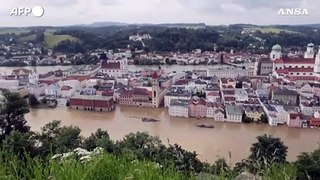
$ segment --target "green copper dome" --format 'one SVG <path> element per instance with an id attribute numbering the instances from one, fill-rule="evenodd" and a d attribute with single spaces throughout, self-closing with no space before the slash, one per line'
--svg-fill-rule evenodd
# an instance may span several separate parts
<path id="1" fill-rule="evenodd" d="M 314 47 L 314 44 L 312 43 L 310 43 L 306 46 L 309 47 Z"/>
<path id="2" fill-rule="evenodd" d="M 281 51 L 282 48 L 281 47 L 279 44 L 277 44 L 273 46 L 272 49 L 273 50 L 277 51 Z"/>

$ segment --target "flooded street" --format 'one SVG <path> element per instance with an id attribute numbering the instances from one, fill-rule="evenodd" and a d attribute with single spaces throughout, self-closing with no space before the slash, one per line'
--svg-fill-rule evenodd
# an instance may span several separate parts
<path id="1" fill-rule="evenodd" d="M 77 111 L 68 109 L 63 107 L 54 109 L 31 109 L 30 113 L 25 116 L 32 130 L 39 131 L 43 125 L 53 120 L 61 120 L 63 125 L 75 125 L 82 129 L 82 135 L 87 136 L 94 132 L 99 128 L 104 129 L 108 131 L 112 139 L 117 140 L 132 132 L 142 131 L 154 136 L 159 136 L 163 143 L 167 144 L 169 138 L 170 144 L 177 143 L 187 150 L 195 151 L 199 154 L 199 158 L 204 161 L 213 162 L 218 156 L 227 158 L 230 150 L 232 155 L 231 162 L 235 163 L 248 156 L 250 147 L 256 140 L 256 136 L 266 133 L 282 139 L 289 148 L 288 157 L 288 161 L 294 161 L 300 152 L 305 152 L 312 151 L 319 146 L 320 129 L 299 129 L 284 127 L 271 127 L 267 125 L 245 124 L 219 123 L 209 119 L 198 120 L 196 119 L 178 118 L 168 117 L 167 109 L 163 108 L 154 109 L 130 107 L 120 107 L 118 106 L 114 112 L 107 113 Z M 199 128 L 194 125 L 201 122 L 213 123 L 216 127 L 212 129 Z M 160 122 L 154 123 L 150 123 L 142 122 L 139 117 L 147 117 L 161 120 Z"/>

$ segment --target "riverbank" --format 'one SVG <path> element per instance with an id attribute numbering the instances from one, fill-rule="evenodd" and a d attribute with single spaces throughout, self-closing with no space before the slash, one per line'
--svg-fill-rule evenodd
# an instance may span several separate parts
<path id="1" fill-rule="evenodd" d="M 31 109 L 31 112 L 25 116 L 32 130 L 39 131 L 43 125 L 54 120 L 61 120 L 63 125 L 74 125 L 82 129 L 82 135 L 88 136 L 99 128 L 104 129 L 108 131 L 112 139 L 120 140 L 126 135 L 131 132 L 148 132 L 150 135 L 157 136 L 166 144 L 169 140 L 169 144 L 177 143 L 187 150 L 195 151 L 199 154 L 199 158 L 203 161 L 213 162 L 219 157 L 223 157 L 228 158 L 229 150 L 231 153 L 231 163 L 238 162 L 247 157 L 252 143 L 256 142 L 256 137 L 265 133 L 270 134 L 276 137 L 280 137 L 289 148 L 288 156 L 288 160 L 292 161 L 296 160 L 296 156 L 301 152 L 309 152 L 319 147 L 318 142 L 319 142 L 320 134 L 318 129 L 289 128 L 285 126 L 277 127 L 272 127 L 262 124 L 236 124 L 232 123 L 216 122 L 211 119 L 202 119 L 200 120 L 188 118 L 178 118 L 170 117 L 165 108 L 150 109 L 146 109 L 135 107 L 123 107 L 117 106 L 116 111 L 108 113 L 76 111 L 67 109 L 66 107 L 53 109 Z M 144 123 L 138 118 L 132 118 L 142 116 L 162 120 L 157 123 Z M 209 123 L 214 125 L 214 129 L 199 128 L 194 125 L 199 123 Z"/>

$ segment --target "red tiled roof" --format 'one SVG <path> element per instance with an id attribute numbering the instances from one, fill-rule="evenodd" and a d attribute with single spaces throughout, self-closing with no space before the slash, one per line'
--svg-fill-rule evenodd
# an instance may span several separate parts
<path id="1" fill-rule="evenodd" d="M 68 86 L 63 86 L 61 89 L 61 91 L 68 91 L 72 89 L 72 87 Z"/>
<path id="2" fill-rule="evenodd" d="M 42 78 L 47 78 L 51 76 L 54 76 L 56 74 L 52 71 L 49 72 L 44 74 L 39 74 L 39 78 L 41 79 Z"/>
<path id="3" fill-rule="evenodd" d="M 67 76 L 66 80 L 67 79 L 68 80 L 77 80 L 82 81 L 90 79 L 90 76 L 84 76 L 70 75 L 72 76 Z"/>
<path id="4" fill-rule="evenodd" d="M 189 81 L 190 80 L 185 79 L 181 79 L 181 80 L 176 81 L 174 85 L 187 85 Z"/>
<path id="5" fill-rule="evenodd" d="M 104 91 L 100 94 L 103 96 L 113 96 L 114 92 L 113 94 L 113 91 Z"/>
<path id="6" fill-rule="evenodd" d="M 281 59 L 276 59 L 275 62 L 277 64 L 313 64 L 315 63 L 315 59 L 313 58 L 307 58 L 309 59 L 303 58 L 283 58 Z"/>
<path id="7" fill-rule="evenodd" d="M 48 85 L 53 84 L 59 81 L 57 80 L 41 80 L 37 81 L 40 83 L 44 83 Z"/>
<path id="8" fill-rule="evenodd" d="M 146 89 L 140 88 L 136 88 L 132 90 L 126 90 L 122 92 L 120 96 L 131 96 L 129 97 L 136 95 L 142 95 L 149 96 L 153 95 Z"/>
<path id="9" fill-rule="evenodd" d="M 284 69 L 280 69 L 276 70 L 277 73 L 281 73 L 288 74 L 290 72 L 310 72 L 308 73 L 313 72 L 313 68 L 286 68 Z"/>
<path id="10" fill-rule="evenodd" d="M 210 92 L 206 95 L 209 96 L 220 96 L 219 92 Z"/>
<path id="11" fill-rule="evenodd" d="M 224 97 L 224 100 L 227 101 L 235 101 L 237 99 L 235 97 L 231 97 L 227 96 L 229 97 Z"/>
<path id="12" fill-rule="evenodd" d="M 197 99 L 195 100 L 196 99 L 191 99 L 191 103 L 195 105 L 195 106 L 200 105 L 206 106 L 207 104 L 206 100 L 202 98 Z"/>
<path id="13" fill-rule="evenodd" d="M 315 70 L 312 68 L 291 68 L 290 67 L 289 72 L 312 72 Z"/>
<path id="14" fill-rule="evenodd" d="M 159 79 L 159 76 L 155 70 L 154 72 L 151 77 L 153 78 L 151 79 Z"/>
<path id="15" fill-rule="evenodd" d="M 309 121 L 309 125 L 312 126 L 320 126 L 320 118 L 311 118 Z"/>
<path id="16" fill-rule="evenodd" d="M 317 78 L 314 76 L 290 76 L 286 78 L 289 78 L 287 79 L 291 81 L 304 80 L 308 80 L 313 81 Z"/>
<path id="17" fill-rule="evenodd" d="M 277 73 L 280 74 L 278 73 L 288 74 L 289 72 L 289 70 L 287 69 L 280 69 L 276 70 Z"/>
<path id="18" fill-rule="evenodd" d="M 100 68 L 105 69 L 120 69 L 121 65 L 120 67 L 120 62 L 105 62 L 107 63 L 102 63 L 102 67 Z"/>
<path id="19" fill-rule="evenodd" d="M 301 116 L 297 113 L 291 113 L 290 115 L 290 119 L 298 119 L 296 118 Z"/>

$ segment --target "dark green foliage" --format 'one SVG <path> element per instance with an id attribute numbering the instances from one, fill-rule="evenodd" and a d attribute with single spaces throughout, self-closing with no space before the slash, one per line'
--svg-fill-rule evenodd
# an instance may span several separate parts
<path id="1" fill-rule="evenodd" d="M 298 174 L 298 178 L 299 180 L 310 179 L 320 179 L 320 149 L 318 149 L 311 153 L 301 153 L 298 157 L 297 161 L 295 163 L 296 167 L 297 165 Z"/>
<path id="2" fill-rule="evenodd" d="M 100 129 L 97 130 L 97 131 L 83 141 L 83 145 L 82 145 L 84 149 L 90 150 L 90 151 L 96 148 L 96 147 L 100 147 L 104 148 L 107 152 L 113 152 L 114 150 L 114 144 L 112 140 L 111 140 L 107 131 L 104 131 Z"/>
<path id="3" fill-rule="evenodd" d="M 3 105 L 1 106 L 0 113 L 0 129 L 4 132 L 0 134 L 0 140 L 3 140 L 5 136 L 10 134 L 13 131 L 15 131 L 23 133 L 29 132 L 30 128 L 26 123 L 28 123 L 27 122 L 24 117 L 25 114 L 29 112 L 27 101 L 21 97 L 18 93 L 14 93 L 8 92 L 7 91 L 3 93 L 4 99 Z"/>
<path id="4" fill-rule="evenodd" d="M 65 40 L 60 42 L 54 47 L 54 51 L 64 53 L 84 53 L 85 51 L 85 49 L 82 44 L 78 42 L 72 41 L 68 39 L 69 40 Z"/>
<path id="5" fill-rule="evenodd" d="M 242 122 L 245 123 L 249 123 L 253 122 L 253 119 L 248 117 L 247 116 L 245 112 L 243 112 L 242 118 Z"/>
<path id="6" fill-rule="evenodd" d="M 2 151 L 6 151 L 11 152 L 18 155 L 24 155 L 24 153 L 30 153 L 31 155 L 35 155 L 34 153 L 36 141 L 35 138 L 34 133 L 31 132 L 23 133 L 16 131 L 12 131 L 9 135 L 8 134 L 2 142 Z"/>
<path id="7" fill-rule="evenodd" d="M 266 114 L 264 113 L 263 113 L 260 118 L 260 120 L 262 123 L 266 123 L 267 125 L 268 121 L 268 118 Z"/>
<path id="8" fill-rule="evenodd" d="M 47 104 L 48 101 L 46 97 L 44 97 L 41 101 L 41 103 L 46 104 Z"/>
<path id="9" fill-rule="evenodd" d="M 254 143 L 250 149 L 251 154 L 248 159 L 251 159 L 255 161 L 262 162 L 266 161 L 269 163 L 275 162 L 279 163 L 283 163 L 286 161 L 287 151 L 288 147 L 284 145 L 284 144 L 279 138 L 275 138 L 269 135 L 269 136 L 265 134 L 266 135 L 258 136 L 257 138 L 258 142 Z"/>
<path id="10" fill-rule="evenodd" d="M 30 94 L 28 99 L 29 103 L 30 106 L 33 107 L 34 107 L 40 104 L 36 97 L 34 96 L 36 95 Z"/>
<path id="11" fill-rule="evenodd" d="M 66 103 L 66 107 L 69 107 L 70 105 L 70 100 L 67 100 Z"/>
<path id="12" fill-rule="evenodd" d="M 39 151 L 44 155 L 46 155 L 52 152 L 53 153 L 58 153 L 67 152 L 76 148 L 80 146 L 81 145 L 81 141 L 82 139 L 80 135 L 81 130 L 77 127 L 71 126 L 65 126 L 61 127 L 61 122 L 59 121 L 54 121 L 52 122 L 47 124 L 41 129 L 41 133 L 37 135 L 37 138 L 41 145 L 41 146 L 38 147 Z"/>

